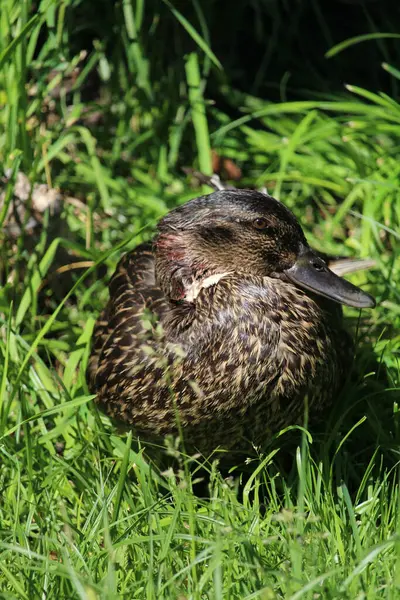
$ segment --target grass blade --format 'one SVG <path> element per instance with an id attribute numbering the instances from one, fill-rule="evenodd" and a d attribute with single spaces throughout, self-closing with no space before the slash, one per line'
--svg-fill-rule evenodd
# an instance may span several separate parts
<path id="1" fill-rule="evenodd" d="M 336 55 L 348 48 L 354 45 L 367 41 L 379 39 L 400 39 L 400 34 L 390 33 L 371 33 L 367 34 L 361 35 L 349 38 L 337 44 L 326 52 L 325 57 L 327 58 L 331 58 Z"/>
<path id="2" fill-rule="evenodd" d="M 169 0 L 162 0 L 170 9 L 172 13 L 199 47 L 206 55 L 211 61 L 218 69 L 222 70 L 222 65 L 209 46 L 205 41 L 190 23 L 172 4 Z"/>

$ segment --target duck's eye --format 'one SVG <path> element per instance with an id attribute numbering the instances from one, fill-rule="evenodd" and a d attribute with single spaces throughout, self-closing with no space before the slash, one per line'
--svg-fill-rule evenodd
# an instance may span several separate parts
<path id="1" fill-rule="evenodd" d="M 255 219 L 254 219 L 252 224 L 255 228 L 260 230 L 265 229 L 267 228 L 269 224 L 267 220 L 267 219 L 260 217 Z"/>

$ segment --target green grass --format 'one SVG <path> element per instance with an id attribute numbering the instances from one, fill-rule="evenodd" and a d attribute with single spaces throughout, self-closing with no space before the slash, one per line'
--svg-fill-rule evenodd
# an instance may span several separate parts
<path id="1" fill-rule="evenodd" d="M 0 213 L 0 223 L 5 224 L 18 168 L 34 182 L 61 188 L 64 198 L 61 215 L 46 214 L 40 229 L 11 238 L 0 232 L 0 599 L 18 598 L 234 600 L 395 599 L 400 597 L 399 451 L 400 253 L 400 108 L 396 95 L 400 64 L 393 59 L 396 41 L 386 35 L 376 40 L 376 26 L 370 17 L 371 35 L 360 46 L 378 45 L 383 61 L 374 67 L 391 77 L 388 95 L 351 84 L 328 94 L 306 93 L 307 80 L 294 101 L 271 102 L 260 84 L 249 95 L 232 85 L 209 39 L 218 19 L 212 3 L 164 4 L 142 0 L 102 4 L 94 16 L 80 0 L 1 0 L 0 15 L 0 161 L 13 172 Z M 351 278 L 376 296 L 378 305 L 374 311 L 345 311 L 358 342 L 355 371 L 320 429 L 283 431 L 259 458 L 222 475 L 215 464 L 196 470 L 196 459 L 179 457 L 175 470 L 163 470 L 144 458 L 133 437 L 120 433 L 94 407 L 84 377 L 95 319 L 107 300 L 106 282 L 122 252 L 151 236 L 156 220 L 172 207 L 202 192 L 179 169 L 184 165 L 210 170 L 210 147 L 242 168 L 241 186 L 265 186 L 297 214 L 312 245 L 326 252 L 376 258 L 378 268 Z M 317 10 L 328 48 L 341 42 Z M 53 274 L 60 266 L 70 263 L 84 263 L 86 267 Z M 300 16 L 294 14 L 289 35 L 300 36 Z M 350 42 L 332 51 L 345 61 Z M 390 14 L 383 11 L 382 31 L 389 35 Z M 257 74 L 261 82 L 268 66 L 267 51 Z M 268 11 L 268 2 L 253 2 L 257 10 Z M 232 10 L 230 37 L 237 35 Z"/>

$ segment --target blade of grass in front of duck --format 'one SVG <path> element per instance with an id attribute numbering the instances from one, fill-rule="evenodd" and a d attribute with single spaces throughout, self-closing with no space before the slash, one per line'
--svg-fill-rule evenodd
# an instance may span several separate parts
<path id="1" fill-rule="evenodd" d="M 111 524 L 115 523 L 118 519 L 121 503 L 123 491 L 125 486 L 128 469 L 130 451 L 132 440 L 132 431 L 130 431 L 126 439 L 125 451 L 122 460 L 120 469 L 120 473 L 116 495 L 114 503 L 114 507 L 111 522 Z"/>

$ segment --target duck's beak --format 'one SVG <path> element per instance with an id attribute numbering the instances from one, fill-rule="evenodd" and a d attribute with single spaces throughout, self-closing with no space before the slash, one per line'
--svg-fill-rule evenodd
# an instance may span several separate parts
<path id="1" fill-rule="evenodd" d="M 294 265 L 289 269 L 284 272 L 289 280 L 304 288 L 342 304 L 358 308 L 373 308 L 376 304 L 374 298 L 349 282 L 340 277 L 331 271 L 320 257 L 309 248 L 303 246 Z"/>

